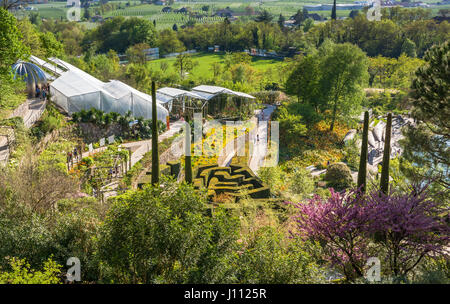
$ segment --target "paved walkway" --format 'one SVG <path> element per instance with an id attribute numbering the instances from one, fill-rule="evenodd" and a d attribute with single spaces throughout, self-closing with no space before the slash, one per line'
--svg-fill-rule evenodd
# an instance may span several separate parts
<path id="1" fill-rule="evenodd" d="M 132 152 L 131 159 L 131 166 L 132 166 L 142 159 L 145 153 L 149 152 L 152 148 L 151 139 L 136 142 L 124 143 L 120 147 L 131 148 Z M 158 136 L 158 142 L 161 142 L 166 139 L 171 137 L 180 131 L 183 127 L 184 121 L 179 120 L 170 125 L 170 130 L 166 131 Z"/>
<path id="2" fill-rule="evenodd" d="M 274 105 L 269 105 L 263 109 L 259 115 L 261 115 L 259 121 L 258 125 L 257 130 L 251 133 L 249 140 L 253 141 L 253 149 L 252 154 L 249 165 L 250 169 L 256 174 L 261 166 L 263 166 L 267 153 L 268 127 L 268 120 L 270 120 L 270 117 L 276 108 Z"/>
<path id="3" fill-rule="evenodd" d="M 133 166 L 140 160 L 141 160 L 145 153 L 149 152 L 151 149 L 151 139 L 147 139 L 149 140 L 144 140 L 133 142 L 124 143 L 119 146 L 124 148 L 131 149 L 131 166 Z M 171 124 L 170 129 L 164 132 L 158 136 L 158 142 L 161 142 L 165 139 L 171 137 L 182 129 L 184 121 L 179 120 Z M 103 146 L 95 149 L 91 152 L 87 151 L 82 153 L 83 158 L 103 151 L 107 149 L 107 146 Z"/>

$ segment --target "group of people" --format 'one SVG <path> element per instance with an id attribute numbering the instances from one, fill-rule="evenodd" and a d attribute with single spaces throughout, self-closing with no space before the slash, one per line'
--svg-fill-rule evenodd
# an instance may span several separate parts
<path id="1" fill-rule="evenodd" d="M 36 93 L 35 97 L 42 99 L 46 99 L 49 93 L 49 90 L 50 88 L 48 83 L 42 85 L 41 88 L 38 86 L 36 86 Z"/>
<path id="2" fill-rule="evenodd" d="M 79 148 L 74 148 L 74 149 L 68 152 L 67 153 L 67 163 L 69 164 L 81 160 L 79 159 L 81 156 L 81 151 L 79 154 L 78 149 Z"/>

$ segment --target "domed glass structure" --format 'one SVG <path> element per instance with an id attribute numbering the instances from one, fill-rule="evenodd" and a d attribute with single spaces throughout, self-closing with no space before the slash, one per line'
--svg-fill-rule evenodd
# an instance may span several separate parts
<path id="1" fill-rule="evenodd" d="M 36 65 L 32 63 L 20 60 L 13 65 L 12 66 L 12 71 L 15 79 L 20 78 L 27 82 L 27 90 L 30 97 L 33 97 L 35 94 L 36 86 L 40 86 L 47 83 L 47 78 L 45 72 L 41 68 Z"/>

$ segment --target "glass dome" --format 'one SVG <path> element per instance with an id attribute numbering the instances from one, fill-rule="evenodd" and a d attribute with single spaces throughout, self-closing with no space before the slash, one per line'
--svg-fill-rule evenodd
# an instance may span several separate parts
<path id="1" fill-rule="evenodd" d="M 12 70 L 14 79 L 20 78 L 27 82 L 27 89 L 30 95 L 34 94 L 36 86 L 40 86 L 42 84 L 47 84 L 47 78 L 45 72 L 41 68 L 36 65 L 32 63 L 19 60 L 18 62 L 12 65 Z"/>

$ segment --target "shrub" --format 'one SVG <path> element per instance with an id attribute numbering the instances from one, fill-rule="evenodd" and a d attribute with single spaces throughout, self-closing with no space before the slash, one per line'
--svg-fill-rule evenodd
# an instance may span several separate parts
<path id="1" fill-rule="evenodd" d="M 36 271 L 27 263 L 25 259 L 21 259 L 11 258 L 10 263 L 12 270 L 11 272 L 0 272 L 0 284 L 60 284 L 61 282 L 60 276 L 61 272 L 60 268 L 63 266 L 57 264 L 54 260 L 48 259 L 44 264 L 42 271 Z"/>
<path id="2" fill-rule="evenodd" d="M 325 175 L 325 179 L 328 183 L 329 186 L 334 188 L 338 191 L 344 190 L 352 185 L 353 180 L 350 169 L 345 163 L 339 162 L 340 163 L 335 163 L 328 166 L 327 171 Z"/>
<path id="3" fill-rule="evenodd" d="M 244 247 L 238 258 L 237 277 L 238 283 L 243 284 L 300 284 L 323 283 L 324 279 L 323 273 L 315 262 L 312 256 L 304 249 L 305 245 L 298 240 L 289 240 L 279 231 L 269 226 L 255 230 L 244 242 Z"/>
<path id="4" fill-rule="evenodd" d="M 214 217 L 207 217 L 203 214 L 206 200 L 206 193 L 196 191 L 192 186 L 185 183 L 178 184 L 173 179 L 162 176 L 160 182 L 161 186 L 155 187 L 149 185 L 140 191 L 132 191 L 115 198 L 100 232 L 99 241 L 99 256 L 107 269 L 113 269 L 109 273 L 111 280 L 123 283 L 203 283 L 226 282 L 227 272 L 230 267 L 228 260 L 237 237 L 236 230 L 238 226 L 236 219 L 227 216 L 219 210 L 215 211 Z"/>
<path id="5" fill-rule="evenodd" d="M 302 195 L 304 197 L 308 195 L 314 191 L 314 181 L 311 176 L 309 172 L 305 169 L 301 168 L 296 168 L 296 169 L 293 173 L 290 179 L 290 185 L 289 187 L 292 192 L 296 194 Z"/>

